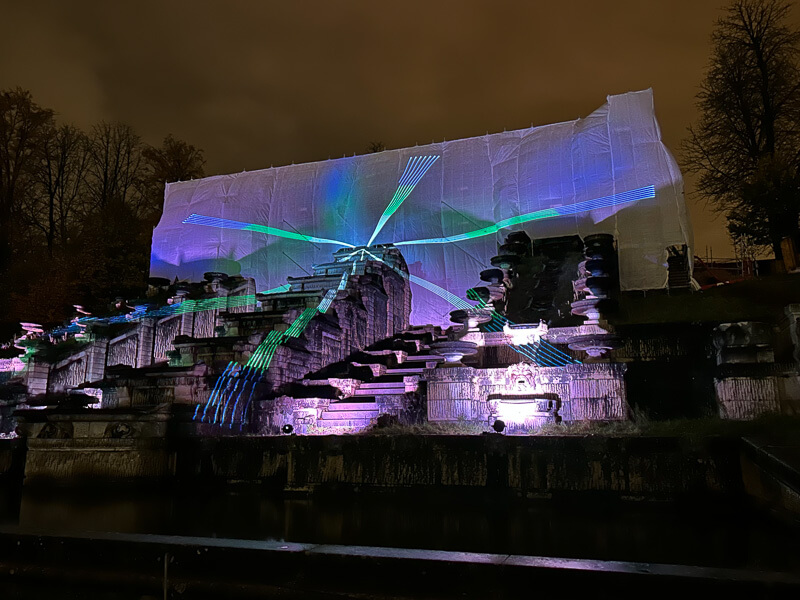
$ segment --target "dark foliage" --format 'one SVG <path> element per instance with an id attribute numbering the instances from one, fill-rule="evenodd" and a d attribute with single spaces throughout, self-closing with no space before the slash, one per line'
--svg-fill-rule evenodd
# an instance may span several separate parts
<path id="1" fill-rule="evenodd" d="M 6 339 L 22 320 L 48 324 L 62 322 L 73 315 L 73 304 L 82 304 L 96 313 L 106 312 L 116 296 L 143 296 L 146 290 L 152 229 L 160 219 L 166 182 L 202 177 L 204 162 L 202 151 L 168 134 L 160 147 L 146 146 L 132 128 L 122 123 L 99 123 L 88 133 L 56 122 L 53 110 L 39 106 L 28 92 L 19 88 L 0 92 L 0 275 L 5 283 L 0 290 L 0 339 Z"/>
<path id="2" fill-rule="evenodd" d="M 707 74 L 697 98 L 701 116 L 699 122 L 689 129 L 689 138 L 683 146 L 683 168 L 698 175 L 697 194 L 726 216 L 733 241 L 747 246 L 771 249 L 777 257 L 781 257 L 780 242 L 783 237 L 797 235 L 800 212 L 800 69 L 798 63 L 800 48 L 800 33 L 787 25 L 787 18 L 791 5 L 783 0 L 734 0 L 718 23 L 712 36 L 713 52 Z"/>

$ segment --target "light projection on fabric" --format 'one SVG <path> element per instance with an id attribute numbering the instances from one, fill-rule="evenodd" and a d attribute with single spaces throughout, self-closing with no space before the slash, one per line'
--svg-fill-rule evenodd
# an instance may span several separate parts
<path id="1" fill-rule="evenodd" d="M 254 279 L 261 290 L 279 285 L 299 264 L 324 264 L 344 244 L 308 243 L 303 236 L 360 246 L 397 243 L 409 265 L 421 264 L 425 273 L 415 267 L 411 271 L 462 297 L 473 282 L 476 263 L 490 258 L 494 242 L 509 231 L 524 230 L 533 239 L 613 233 L 617 240 L 620 291 L 665 289 L 668 247 L 692 247 L 692 229 L 684 200 L 682 175 L 660 133 L 652 89 L 611 96 L 592 113 L 571 121 L 314 162 L 278 166 L 168 184 L 165 189 L 163 215 L 153 233 L 150 276 L 195 281 L 208 271 L 234 272 Z M 446 326 L 446 302 L 424 289 L 412 301 L 409 323 Z M 183 224 L 191 214 L 236 220 L 231 226 L 263 225 L 295 234 L 294 239 L 238 230 L 223 233 L 215 227 Z M 655 197 L 632 202 L 625 196 L 644 188 L 641 198 L 653 196 L 651 185 L 655 188 Z M 481 236 L 475 231 L 496 226 L 498 232 Z M 466 236 L 455 249 L 450 236 Z M 436 159 L 424 174 L 426 156 Z M 437 240 L 441 243 L 423 243 L 419 240 Z M 592 209 L 610 202 L 612 207 Z"/>
<path id="2" fill-rule="evenodd" d="M 470 232 L 445 237 L 406 241 L 393 242 L 395 246 L 429 244 L 437 244 L 457 242 L 493 234 L 505 228 L 515 225 L 538 220 L 548 219 L 586 212 L 655 197 L 655 189 L 652 185 L 639 188 L 622 193 L 563 206 L 545 209 L 505 219 L 487 227 Z"/>
<path id="3" fill-rule="evenodd" d="M 409 159 L 393 196 L 380 218 L 366 246 L 370 246 L 390 217 L 394 214 L 434 163 L 440 158 L 437 154 L 429 156 L 414 156 Z M 348 247 L 356 247 L 352 244 L 330 239 L 317 237 L 252 223 L 247 223 L 228 219 L 192 214 L 181 223 L 228 229 L 257 232 L 284 238 L 323 244 L 333 244 Z"/>
<path id="4" fill-rule="evenodd" d="M 196 214 L 192 214 L 181 222 L 188 224 L 200 225 L 225 229 L 257 232 L 284 238 L 322 244 L 333 244 L 348 247 L 355 247 L 351 244 L 335 240 L 326 239 L 283 230 L 263 225 L 248 223 L 227 219 L 205 216 Z"/>
<path id="5" fill-rule="evenodd" d="M 433 156 L 425 156 L 411 157 L 408 162 L 399 182 L 397 189 L 389 204 L 381 216 L 375 229 L 366 245 L 371 246 L 373 242 L 388 220 L 399 208 L 402 203 L 410 194 L 428 170 L 440 156 L 435 155 Z"/>
<path id="6" fill-rule="evenodd" d="M 442 288 L 437 285 L 419 277 L 405 272 L 390 264 L 367 250 L 363 251 L 374 260 L 384 264 L 402 277 L 432 292 L 457 308 L 468 310 L 474 307 L 457 296 Z"/>
<path id="7" fill-rule="evenodd" d="M 508 218 L 487 227 L 472 231 L 445 237 L 410 240 L 392 242 L 395 246 L 455 243 L 494 234 L 505 228 L 534 221 L 557 218 L 635 202 L 641 200 L 655 198 L 655 187 L 650 185 L 620 193 L 562 206 L 554 207 Z M 286 231 L 266 226 L 192 214 L 182 223 L 248 231 L 253 231 L 286 238 L 317 243 L 335 244 L 347 247 L 356 247 L 348 243 Z M 431 157 L 411 157 L 409 164 L 416 158 L 433 159 L 423 164 L 422 174 L 411 174 L 410 184 L 401 183 L 408 175 L 404 173 L 397 191 L 381 217 L 367 245 L 371 245 L 374 240 L 390 217 L 394 214 L 438 156 Z M 413 172 L 418 173 L 419 169 Z"/>

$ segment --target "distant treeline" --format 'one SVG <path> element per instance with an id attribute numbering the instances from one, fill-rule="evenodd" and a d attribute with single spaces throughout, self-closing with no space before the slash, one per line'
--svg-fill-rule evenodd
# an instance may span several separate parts
<path id="1" fill-rule="evenodd" d="M 0 92 L 0 304 L 0 341 L 8 338 L 20 320 L 54 324 L 73 315 L 72 304 L 81 304 L 95 311 L 104 311 L 116 296 L 130 297 L 142 294 L 147 281 L 152 230 L 161 216 L 165 183 L 204 176 L 204 152 L 168 134 L 158 148 L 146 144 L 128 124 L 101 122 L 86 132 L 58 121 L 53 110 L 37 105 L 29 91 L 17 88 Z"/>

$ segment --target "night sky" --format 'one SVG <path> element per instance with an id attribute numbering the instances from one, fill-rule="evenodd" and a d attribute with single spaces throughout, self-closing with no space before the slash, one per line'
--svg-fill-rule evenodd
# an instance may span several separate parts
<path id="1" fill-rule="evenodd" d="M 372 140 L 393 148 L 569 120 L 586 115 L 605 102 L 606 95 L 652 87 L 665 142 L 676 156 L 688 125 L 697 117 L 693 101 L 709 58 L 711 29 L 725 2 L 706 0 L 611 0 L 566 0 L 545 8 L 542 2 L 461 0 L 452 2 L 422 1 L 218 1 L 54 2 L 1 0 L 0 10 L 6 24 L 0 37 L 0 88 L 20 86 L 31 90 L 38 102 L 59 112 L 60 120 L 87 129 L 100 119 L 129 122 L 147 142 L 156 144 L 169 132 L 204 149 L 208 174 L 228 173 L 363 153 Z M 716 256 L 730 253 L 723 222 L 692 198 L 692 180 L 687 180 L 688 201 L 694 225 L 697 254 L 712 244 Z M 800 26 L 800 10 L 794 10 L 793 22 Z"/>

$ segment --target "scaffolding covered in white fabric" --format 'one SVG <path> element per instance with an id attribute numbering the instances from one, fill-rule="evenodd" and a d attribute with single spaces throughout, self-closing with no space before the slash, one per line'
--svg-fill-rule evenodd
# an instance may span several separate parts
<path id="1" fill-rule="evenodd" d="M 524 230 L 534 239 L 577 234 L 612 233 L 618 242 L 620 283 L 623 291 L 666 288 L 668 246 L 688 246 L 691 255 L 692 233 L 684 201 L 682 178 L 676 162 L 663 143 L 654 112 L 652 90 L 609 96 L 606 103 L 584 119 L 353 157 L 206 178 L 167 185 L 163 216 L 152 237 L 151 276 L 199 281 L 208 270 L 254 277 L 259 290 L 283 285 L 288 275 L 302 275 L 313 264 L 331 261 L 331 254 L 342 246 L 318 241 L 335 240 L 355 246 L 367 244 L 388 204 L 397 196 L 398 184 L 414 156 L 438 156 L 373 240 L 377 244 L 453 236 L 474 231 L 519 215 L 609 197 L 620 197 L 629 191 L 654 186 L 655 197 L 511 226 L 494 234 L 449 243 L 400 246 L 412 273 L 460 297 L 479 282 L 478 273 L 488 267 L 500 241 L 513 230 Z M 430 290 L 414 285 L 411 323 L 446 324 L 452 305 Z M 312 241 L 282 238 L 260 232 L 183 223 L 191 215 L 267 226 L 319 239 Z"/>

